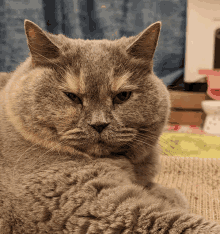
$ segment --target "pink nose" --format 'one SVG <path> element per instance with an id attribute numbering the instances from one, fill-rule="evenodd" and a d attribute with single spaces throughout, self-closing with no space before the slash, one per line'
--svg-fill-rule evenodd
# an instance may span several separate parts
<path id="1" fill-rule="evenodd" d="M 216 100 L 220 100 L 220 71 L 208 70 L 199 70 L 199 74 L 203 74 L 207 75 L 208 80 L 207 81 L 208 86 L 207 93 L 210 97 Z"/>

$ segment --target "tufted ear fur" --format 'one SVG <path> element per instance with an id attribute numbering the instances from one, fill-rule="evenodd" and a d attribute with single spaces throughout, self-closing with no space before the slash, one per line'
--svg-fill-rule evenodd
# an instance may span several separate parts
<path id="1" fill-rule="evenodd" d="M 59 48 L 47 37 L 46 32 L 45 32 L 37 25 L 31 21 L 25 19 L 24 24 L 25 31 L 27 38 L 27 43 L 31 53 L 32 59 L 32 64 L 35 65 L 39 65 L 49 61 L 48 60 L 57 58 L 60 54 Z"/>
<path id="2" fill-rule="evenodd" d="M 150 26 L 138 35 L 136 40 L 130 45 L 128 47 L 126 50 L 126 52 L 130 55 L 136 57 L 134 58 L 143 59 L 149 61 L 151 61 L 153 58 L 156 47 L 158 42 L 161 26 L 161 22 L 159 21 L 155 23 L 150 25 Z"/>

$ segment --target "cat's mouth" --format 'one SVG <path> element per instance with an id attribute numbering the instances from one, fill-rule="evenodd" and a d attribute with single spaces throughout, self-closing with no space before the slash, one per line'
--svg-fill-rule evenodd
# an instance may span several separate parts
<path id="1" fill-rule="evenodd" d="M 99 139 L 97 143 L 100 144 L 106 144 L 103 140 Z"/>

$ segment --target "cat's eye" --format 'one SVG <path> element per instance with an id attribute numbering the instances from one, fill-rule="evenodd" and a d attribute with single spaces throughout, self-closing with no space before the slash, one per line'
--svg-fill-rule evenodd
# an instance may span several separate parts
<path id="1" fill-rule="evenodd" d="M 69 98 L 73 101 L 78 104 L 82 104 L 81 99 L 73 93 L 65 93 L 67 96 Z"/>
<path id="2" fill-rule="evenodd" d="M 131 94 L 131 92 L 122 92 L 118 94 L 117 94 L 114 100 L 114 103 L 119 104 L 120 104 L 126 101 L 130 98 Z"/>

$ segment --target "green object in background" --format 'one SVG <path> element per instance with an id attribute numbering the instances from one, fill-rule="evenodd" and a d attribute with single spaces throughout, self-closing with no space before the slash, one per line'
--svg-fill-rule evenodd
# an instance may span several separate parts
<path id="1" fill-rule="evenodd" d="M 220 137 L 214 136 L 210 136 L 197 134 L 185 133 L 165 133 L 167 132 L 163 133 L 160 139 L 160 144 L 162 149 L 162 153 L 163 155 L 174 156 L 190 157 L 209 158 L 220 158 Z"/>

